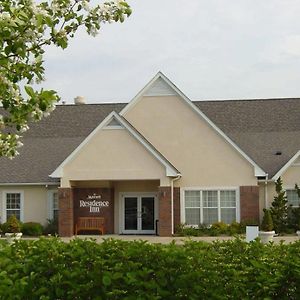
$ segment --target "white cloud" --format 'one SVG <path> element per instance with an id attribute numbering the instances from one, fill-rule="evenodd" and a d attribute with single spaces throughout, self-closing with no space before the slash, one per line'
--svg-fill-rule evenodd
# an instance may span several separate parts
<path id="1" fill-rule="evenodd" d="M 96 38 L 92 38 L 81 32 L 71 43 L 69 48 L 64 51 L 51 48 L 46 54 L 46 86 L 56 89 L 69 103 L 77 95 L 85 95 L 89 101 L 97 102 L 116 101 L 128 101 L 138 92 L 157 71 L 162 70 L 192 99 L 238 98 L 299 96 L 298 86 L 300 63 L 299 59 L 300 47 L 300 0 L 232 0 L 228 1 L 220 0 L 163 0 L 128 0 L 134 10 L 132 16 L 122 24 L 112 24 L 103 26 L 102 31 Z"/>

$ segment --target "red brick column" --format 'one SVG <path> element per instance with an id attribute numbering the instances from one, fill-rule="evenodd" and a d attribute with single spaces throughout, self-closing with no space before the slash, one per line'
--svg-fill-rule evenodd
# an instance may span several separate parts
<path id="1" fill-rule="evenodd" d="M 240 186 L 240 215 L 241 221 L 250 220 L 255 220 L 259 223 L 259 187 L 257 186 Z"/>
<path id="2" fill-rule="evenodd" d="M 171 212 L 171 187 L 159 187 L 158 197 L 159 199 L 159 219 L 158 232 L 159 236 L 170 236 L 172 235 Z M 174 230 L 176 226 L 176 225 L 180 223 L 180 188 L 175 188 L 173 189 L 174 205 Z"/>
<path id="3" fill-rule="evenodd" d="M 73 200 L 73 192 L 71 188 L 59 188 L 58 190 L 59 204 L 59 235 L 62 237 L 69 237 L 74 235 L 74 221 Z"/>
<path id="4" fill-rule="evenodd" d="M 178 187 L 174 187 L 173 198 L 174 196 L 174 231 L 175 231 L 177 226 L 181 223 L 180 220 L 180 188 Z"/>
<path id="5" fill-rule="evenodd" d="M 159 210 L 159 228 L 158 232 L 159 236 L 170 236 L 172 235 L 171 228 L 171 188 L 169 187 L 164 187 L 160 186 L 158 190 Z"/>

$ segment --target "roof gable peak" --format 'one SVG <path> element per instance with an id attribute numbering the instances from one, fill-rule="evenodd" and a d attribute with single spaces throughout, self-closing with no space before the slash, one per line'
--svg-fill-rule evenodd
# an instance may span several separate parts
<path id="1" fill-rule="evenodd" d="M 105 129 L 114 129 L 115 125 L 118 129 L 120 128 L 125 129 L 151 154 L 165 167 L 166 171 L 166 176 L 171 177 L 175 177 L 181 174 L 180 173 L 152 144 L 151 144 L 124 118 L 114 111 L 112 111 L 83 141 L 55 170 L 52 174 L 48 175 L 52 178 L 59 178 L 63 177 L 63 169 L 79 152 L 100 130 Z"/>

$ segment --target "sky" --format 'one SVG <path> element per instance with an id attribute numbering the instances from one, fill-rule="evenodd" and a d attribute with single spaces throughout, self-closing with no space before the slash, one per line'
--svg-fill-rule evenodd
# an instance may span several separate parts
<path id="1" fill-rule="evenodd" d="M 163 0 L 127 0 L 134 13 L 123 23 L 103 25 L 101 32 L 94 38 L 80 31 L 67 49 L 48 48 L 45 56 L 46 80 L 43 84 L 44 87 L 56 90 L 66 103 L 73 103 L 73 98 L 79 95 L 86 97 L 86 103 L 119 102 L 128 102 L 145 86 L 158 71 L 162 71 L 175 85 L 192 100 L 243 99 L 293 97 L 300 97 L 300 0 Z"/>

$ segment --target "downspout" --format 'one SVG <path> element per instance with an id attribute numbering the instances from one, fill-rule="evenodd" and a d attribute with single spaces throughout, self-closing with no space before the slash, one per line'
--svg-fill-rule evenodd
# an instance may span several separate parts
<path id="1" fill-rule="evenodd" d="M 174 186 L 174 182 L 180 179 L 181 178 L 181 174 L 180 174 L 176 177 L 171 179 L 171 233 L 173 236 L 174 232 L 174 194 L 173 190 Z"/>
<path id="2" fill-rule="evenodd" d="M 264 198 L 264 206 L 267 210 L 268 206 L 268 190 L 267 192 L 268 185 L 267 187 L 268 183 L 268 176 L 266 176 L 265 184 L 265 188 L 264 193 L 265 191 L 264 195 L 265 193 Z"/>

